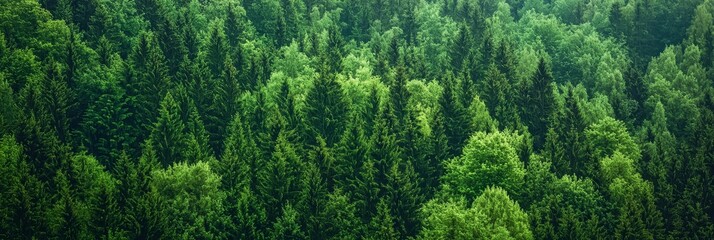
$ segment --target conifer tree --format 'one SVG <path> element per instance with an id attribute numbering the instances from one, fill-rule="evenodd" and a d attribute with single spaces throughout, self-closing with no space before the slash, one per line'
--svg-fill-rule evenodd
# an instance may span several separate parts
<path id="1" fill-rule="evenodd" d="M 266 211 L 257 195 L 246 186 L 240 191 L 234 194 L 240 197 L 234 202 L 232 201 L 227 201 L 226 212 L 231 216 L 232 222 L 228 236 L 230 238 L 247 239 L 264 239 L 267 235 L 266 231 L 268 228 L 267 216 Z M 229 193 L 235 191 L 230 189 Z"/>
<path id="2" fill-rule="evenodd" d="M 515 104 L 514 98 L 510 97 L 514 95 L 512 87 L 505 74 L 500 71 L 496 64 L 491 64 L 486 72 L 484 81 L 481 82 L 480 90 L 480 94 L 490 111 L 490 115 L 494 117 L 499 123 L 499 127 L 503 129 L 507 128 L 516 129 L 520 126 L 520 121 Z"/>
<path id="3" fill-rule="evenodd" d="M 350 185 L 351 182 L 356 180 L 362 165 L 367 161 L 368 146 L 368 141 L 363 129 L 365 126 L 361 117 L 357 111 L 352 111 L 346 125 L 346 129 L 340 140 L 334 147 L 335 161 L 335 188 L 340 188 L 349 193 L 352 189 Z"/>
<path id="4" fill-rule="evenodd" d="M 23 152 L 22 146 L 9 135 L 5 135 L 0 140 L 0 163 L 3 167 L 0 171 L 0 193 L 4 196 L 0 201 L 0 218 L 4 219 L 0 224 L 0 237 L 5 238 L 23 238 L 27 239 L 35 237 L 47 237 L 47 226 L 43 226 L 46 208 L 49 207 L 44 194 L 47 190 L 44 182 L 40 182 L 30 171 L 30 165 L 26 162 L 27 158 Z"/>
<path id="5" fill-rule="evenodd" d="M 372 218 L 369 224 L 369 229 L 365 235 L 365 239 L 375 239 L 394 240 L 400 237 L 394 227 L 394 221 L 391 215 L 391 211 L 387 202 L 384 198 L 379 201 L 376 207 L 377 211 L 376 215 Z"/>
<path id="6" fill-rule="evenodd" d="M 470 127 L 469 119 L 467 119 L 466 110 L 459 100 L 459 94 L 456 90 L 455 81 L 451 76 L 447 76 L 442 82 L 443 86 L 443 91 L 439 101 L 440 112 L 443 116 L 444 123 L 443 127 L 449 143 L 450 149 L 450 155 L 454 156 L 459 154 L 467 139 L 470 134 L 469 125 Z"/>
<path id="7" fill-rule="evenodd" d="M 52 210 L 51 221 L 50 223 L 52 231 L 52 235 L 57 238 L 64 237 L 75 239 L 84 238 L 88 237 L 87 227 L 89 219 L 86 210 L 79 200 L 74 195 L 72 190 L 70 181 L 64 172 L 58 171 L 54 180 L 56 185 L 57 192 L 56 201 Z"/>
<path id="8" fill-rule="evenodd" d="M 334 75 L 326 73 L 321 73 L 314 82 L 312 87 L 308 92 L 306 98 L 305 114 L 309 129 L 307 129 L 308 133 L 304 136 L 304 140 L 311 145 L 316 145 L 316 137 L 319 136 L 323 137 L 328 147 L 332 147 L 338 141 L 344 130 L 344 124 L 347 111 L 347 107 L 342 93 L 340 84 L 337 82 Z"/>
<path id="9" fill-rule="evenodd" d="M 399 121 L 399 125 L 394 127 L 400 127 L 404 124 L 403 122 L 407 114 L 408 109 L 407 108 L 408 102 L 410 98 L 410 94 L 406 86 L 408 79 L 405 67 L 401 66 L 397 66 L 395 72 L 394 81 L 390 85 L 390 100 L 392 105 L 394 109 L 394 113 L 396 117 Z"/>
<path id="10" fill-rule="evenodd" d="M 547 125 L 549 117 L 551 116 L 555 106 L 552 86 L 553 78 L 549 67 L 542 57 L 539 61 L 537 69 L 525 90 L 521 95 L 525 101 L 522 104 L 522 113 L 525 124 L 534 138 L 534 148 L 539 149 L 542 147 L 547 130 Z"/>
<path id="11" fill-rule="evenodd" d="M 206 53 L 206 61 L 212 75 L 213 79 L 220 79 L 223 73 L 224 67 L 230 53 L 228 50 L 228 46 L 226 42 L 226 35 L 223 30 L 220 24 L 214 22 L 214 26 L 211 29 L 209 35 L 208 42 L 206 45 L 207 48 Z"/>
<path id="12" fill-rule="evenodd" d="M 259 184 L 258 188 L 261 195 L 262 202 L 265 203 L 267 213 L 268 221 L 272 221 L 278 218 L 281 209 L 289 203 L 296 203 L 299 195 L 300 187 L 301 174 L 304 168 L 303 163 L 300 158 L 296 153 L 294 147 L 287 140 L 284 134 L 280 133 L 272 157 L 266 164 L 264 173 L 258 176 L 259 180 Z"/>
<path id="13" fill-rule="evenodd" d="M 380 198 L 380 187 L 376 181 L 377 169 L 375 169 L 374 164 L 372 160 L 368 160 L 360 167 L 359 175 L 353 183 L 351 188 L 354 189 L 352 193 L 350 193 L 351 197 L 355 203 L 358 215 L 362 221 L 362 223 L 369 223 L 370 220 L 377 212 L 376 206 Z"/>
<path id="14" fill-rule="evenodd" d="M 323 230 L 326 223 L 332 219 L 325 219 L 323 213 L 327 203 L 328 191 L 325 179 L 321 176 L 320 171 L 316 165 L 311 163 L 307 163 L 300 184 L 299 205 L 296 207 L 301 214 L 299 217 L 301 224 L 305 230 L 306 235 L 311 239 L 323 239 L 325 238 Z"/>
<path id="15" fill-rule="evenodd" d="M 124 82 L 127 93 L 128 100 L 128 108 L 132 110 L 132 116 L 130 125 L 137 142 L 141 143 L 151 130 L 153 124 L 158 116 L 158 111 L 160 103 L 168 89 L 169 84 L 165 59 L 161 50 L 157 45 L 157 41 L 153 34 L 145 32 L 141 34 L 130 58 L 130 66 L 128 67 L 124 77 Z"/>
<path id="16" fill-rule="evenodd" d="M 397 139 L 397 135 L 394 132 L 395 120 L 391 106 L 391 104 L 387 104 L 385 108 L 381 109 L 376 121 L 372 135 L 370 139 L 370 146 L 368 154 L 370 159 L 374 160 L 374 166 L 377 171 L 377 175 L 375 176 L 375 180 L 380 186 L 384 186 L 387 183 L 386 176 L 393 164 L 401 161 L 402 150 Z"/>
<path id="17" fill-rule="evenodd" d="M 298 220 L 298 213 L 289 203 L 282 208 L 282 214 L 280 218 L 273 224 L 272 231 L 270 238 L 274 240 L 285 239 L 307 239 L 307 237 L 300 227 Z"/>
<path id="18" fill-rule="evenodd" d="M 464 66 L 465 61 L 467 61 L 468 57 L 471 52 L 472 43 L 473 39 L 469 27 L 465 24 L 461 24 L 459 28 L 459 32 L 454 42 L 450 52 L 451 58 L 451 66 L 453 71 L 461 71 Z"/>
<path id="19" fill-rule="evenodd" d="M 125 124 L 130 116 L 129 111 L 126 107 L 126 98 L 117 86 L 110 86 L 106 90 L 85 112 L 84 119 L 80 125 L 83 133 L 83 144 L 92 155 L 96 157 L 108 169 L 112 169 L 114 165 L 114 160 L 119 158 L 122 151 L 130 151 L 129 146 L 132 144 L 133 140 L 127 132 L 130 131 Z"/>
<path id="20" fill-rule="evenodd" d="M 394 216 L 394 228 L 402 238 L 407 237 L 415 236 L 420 228 L 419 222 L 418 211 L 423 201 L 423 196 L 420 192 L 418 184 L 420 182 L 410 162 L 395 162 L 392 166 L 387 174 L 387 183 L 385 189 L 385 193 L 389 202 L 392 215 Z"/>
<path id="21" fill-rule="evenodd" d="M 360 233 L 361 223 L 359 219 L 356 215 L 356 210 L 354 205 L 344 193 L 339 189 L 335 189 L 334 191 L 328 194 L 328 198 L 324 209 L 322 213 L 324 218 L 328 220 L 324 224 L 322 231 L 324 234 L 325 238 L 338 239 L 350 239 L 357 238 Z"/>
<path id="22" fill-rule="evenodd" d="M 188 137 L 185 131 L 185 126 L 181 119 L 180 115 L 181 110 L 170 92 L 167 94 L 162 102 L 159 110 L 160 114 L 152 130 L 149 140 L 157 154 L 158 160 L 164 167 L 168 166 L 175 162 L 186 161 L 185 154 L 184 154 L 188 145 Z"/>

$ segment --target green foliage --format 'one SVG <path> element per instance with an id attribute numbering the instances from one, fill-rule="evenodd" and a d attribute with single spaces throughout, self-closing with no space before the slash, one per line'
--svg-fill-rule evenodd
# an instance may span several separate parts
<path id="1" fill-rule="evenodd" d="M 493 186 L 498 186 L 517 194 L 521 189 L 523 182 L 525 171 L 523 164 L 519 159 L 516 150 L 512 144 L 513 138 L 518 137 L 511 133 L 498 132 L 490 133 L 477 132 L 470 139 L 461 156 L 452 159 L 447 162 L 445 167 L 446 171 L 442 179 L 444 190 L 449 194 L 453 196 L 464 196 L 468 200 L 472 200 L 479 196 L 486 187 Z"/>
<path id="2" fill-rule="evenodd" d="M 347 112 L 347 107 L 342 94 L 340 83 L 336 81 L 335 77 L 332 75 L 321 73 L 319 77 L 314 81 L 313 86 L 308 92 L 306 96 L 306 103 L 305 116 L 309 127 L 308 132 L 304 139 L 309 143 L 315 144 L 317 136 L 321 136 L 324 139 L 328 147 L 331 147 L 338 141 L 344 130 L 344 122 Z"/>
<path id="3" fill-rule="evenodd" d="M 184 132 L 184 124 L 181 120 L 179 115 L 181 110 L 176 102 L 170 93 L 168 93 L 162 102 L 159 110 L 160 112 L 157 121 L 152 129 L 151 134 L 148 141 L 153 145 L 154 152 L 156 151 L 159 162 L 165 167 L 170 165 L 175 162 L 181 162 L 187 160 L 184 153 L 185 149 L 188 145 L 188 137 Z"/>
<path id="4" fill-rule="evenodd" d="M 714 234 L 714 163 L 714 89 L 714 1 L 531 0 L 421 1 L 350 0 L 340 1 L 294 0 L 0 0 L 0 239 L 606 239 L 711 239 Z"/>
<path id="5" fill-rule="evenodd" d="M 470 207 L 462 200 L 453 200 L 444 203 L 430 202 L 422 209 L 425 218 L 425 225 L 420 236 L 423 239 L 471 239 L 487 237 L 494 237 L 506 239 L 534 239 L 528 225 L 528 215 L 522 211 L 516 202 L 512 201 L 503 189 L 496 187 L 487 187 L 479 197 L 474 200 Z"/>
<path id="6" fill-rule="evenodd" d="M 47 224 L 44 220 L 44 216 L 45 208 L 49 207 L 43 192 L 47 189 L 35 176 L 30 173 L 30 167 L 26 161 L 23 153 L 22 146 L 15 141 L 12 136 L 4 135 L 0 141 L 0 160 L 4 167 L 2 169 L 2 183 L 0 183 L 0 192 L 4 196 L 1 201 L 0 215 L 3 220 L 0 226 L 2 230 L 2 237 L 32 238 L 33 237 L 47 237 Z"/>
<path id="7" fill-rule="evenodd" d="M 525 90 L 521 94 L 521 98 L 527 100 L 522 104 L 523 108 L 522 113 L 525 124 L 530 132 L 535 137 L 534 146 L 535 149 L 540 149 L 543 144 L 547 130 L 548 118 L 551 116 L 555 106 L 552 86 L 553 78 L 548 65 L 545 60 L 541 58 L 534 74 Z"/>
<path id="8" fill-rule="evenodd" d="M 603 158 L 611 156 L 616 152 L 622 153 L 625 157 L 635 160 L 639 160 L 641 156 L 640 148 L 634 141 L 628 132 L 623 122 L 609 118 L 605 118 L 587 128 L 585 133 L 590 152 L 590 159 L 597 161 Z M 585 168 L 588 168 L 587 163 Z"/>
<path id="9" fill-rule="evenodd" d="M 222 199 L 226 196 L 219 188 L 221 184 L 221 177 L 212 171 L 208 163 L 198 162 L 194 164 L 178 163 L 165 170 L 155 171 L 152 175 L 151 185 L 152 191 L 156 191 L 165 205 L 165 213 L 168 219 L 168 223 L 174 231 L 168 234 L 183 238 L 222 238 L 225 234 L 222 230 L 227 224 Z"/>

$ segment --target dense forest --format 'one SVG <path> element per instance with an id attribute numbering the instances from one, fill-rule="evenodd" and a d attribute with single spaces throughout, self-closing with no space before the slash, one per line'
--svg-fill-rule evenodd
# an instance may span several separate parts
<path id="1" fill-rule="evenodd" d="M 714 0 L 0 0 L 0 239 L 603 239 L 714 239 Z"/>

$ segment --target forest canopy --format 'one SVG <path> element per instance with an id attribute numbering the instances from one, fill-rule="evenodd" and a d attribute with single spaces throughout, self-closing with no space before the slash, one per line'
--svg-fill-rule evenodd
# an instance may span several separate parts
<path id="1" fill-rule="evenodd" d="M 0 239 L 576 239 L 714 239 L 714 0 L 139 0 L 0 0 Z"/>

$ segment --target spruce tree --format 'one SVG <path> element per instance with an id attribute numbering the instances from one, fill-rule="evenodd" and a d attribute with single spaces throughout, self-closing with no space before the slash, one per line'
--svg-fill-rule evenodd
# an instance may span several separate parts
<path id="1" fill-rule="evenodd" d="M 272 231 L 269 239 L 275 240 L 284 239 L 307 239 L 307 236 L 304 232 L 300 227 L 298 220 L 299 216 L 297 215 L 299 214 L 289 203 L 282 208 L 282 214 L 280 218 L 273 224 Z"/>
<path id="2" fill-rule="evenodd" d="M 454 79 L 449 75 L 442 80 L 443 91 L 439 100 L 440 113 L 442 114 L 444 122 L 444 132 L 448 140 L 450 148 L 450 155 L 454 156 L 459 154 L 467 139 L 470 134 L 470 123 L 468 118 L 466 109 L 459 100 L 459 94 L 455 85 Z"/>
<path id="3" fill-rule="evenodd" d="M 542 57 L 539 61 L 536 71 L 522 94 L 524 100 L 522 104 L 522 118 L 529 131 L 534 136 L 534 149 L 540 149 L 543 145 L 547 129 L 548 121 L 555 107 L 555 101 L 552 88 L 553 78 L 549 67 Z"/>
<path id="4" fill-rule="evenodd" d="M 362 165 L 367 159 L 368 147 L 369 149 L 368 141 L 363 129 L 365 127 L 362 119 L 359 115 L 357 111 L 352 111 L 346 125 L 346 129 L 340 140 L 334 147 L 335 161 L 335 188 L 340 188 L 349 193 L 352 189 L 349 182 L 355 181 L 357 178 Z"/>
<path id="5" fill-rule="evenodd" d="M 149 140 L 157 154 L 158 160 L 164 168 L 175 162 L 180 162 L 186 160 L 185 152 L 188 145 L 189 136 L 185 132 L 185 127 L 179 115 L 181 110 L 170 92 L 167 94 L 162 102 L 159 110 L 160 114 L 152 130 Z"/>
<path id="6" fill-rule="evenodd" d="M 133 116 L 129 125 L 131 126 L 133 135 L 138 143 L 141 143 L 151 130 L 153 124 L 158 116 L 157 108 L 159 110 L 160 103 L 168 89 L 169 83 L 167 73 L 167 68 L 163 54 L 157 45 L 157 41 L 153 34 L 149 33 L 142 33 L 134 49 L 124 76 L 124 83 L 128 99 L 128 106 Z"/>
<path id="7" fill-rule="evenodd" d="M 323 239 L 325 238 L 323 230 L 326 223 L 332 219 L 326 219 L 323 214 L 327 203 L 328 192 L 327 185 L 324 178 L 321 176 L 319 168 L 315 164 L 309 163 L 306 164 L 300 184 L 299 204 L 296 207 L 301 214 L 299 217 L 301 224 L 305 230 L 306 235 L 311 239 Z"/>
<path id="8" fill-rule="evenodd" d="M 261 195 L 262 201 L 265 205 L 267 213 L 268 221 L 272 221 L 278 218 L 280 214 L 280 210 L 289 203 L 296 203 L 299 195 L 301 175 L 304 168 L 303 163 L 300 158 L 296 153 L 294 147 L 287 140 L 284 134 L 280 133 L 272 157 L 265 165 L 265 172 L 258 176 L 259 182 L 258 189 Z"/>
<path id="9" fill-rule="evenodd" d="M 307 123 L 309 128 L 303 138 L 308 144 L 316 146 L 316 136 L 322 136 L 328 147 L 332 147 L 338 141 L 344 130 L 344 124 L 347 111 L 347 107 L 342 93 L 340 84 L 336 80 L 334 75 L 327 73 L 321 73 L 314 82 L 312 87 L 308 92 L 306 98 L 305 114 Z"/>
<path id="10" fill-rule="evenodd" d="M 398 233 L 394 227 L 394 221 L 391 215 L 391 211 L 389 205 L 385 199 L 381 199 L 377 205 L 377 212 L 375 216 L 371 219 L 367 233 L 365 235 L 365 239 L 369 239 L 374 240 L 378 239 L 389 240 L 395 240 L 400 238 Z"/>
<path id="11" fill-rule="evenodd" d="M 377 214 L 376 207 L 380 197 L 381 192 L 380 187 L 376 181 L 376 176 L 379 172 L 375 168 L 372 160 L 367 160 L 361 167 L 357 178 L 352 183 L 353 192 L 350 193 L 351 197 L 355 203 L 358 215 L 362 221 L 362 223 L 369 223 L 370 219 L 376 214 Z"/>
<path id="12" fill-rule="evenodd" d="M 390 205 L 391 213 L 394 215 L 395 229 L 402 238 L 416 236 L 420 227 L 419 213 L 419 209 L 423 202 L 423 196 L 420 191 L 418 183 L 420 182 L 410 162 L 395 162 L 392 166 L 387 174 L 387 183 L 385 189 L 385 193 Z"/>
<path id="13" fill-rule="evenodd" d="M 389 106 L 392 104 L 387 104 L 385 108 L 381 109 L 378 117 L 375 123 L 373 133 L 370 139 L 370 146 L 368 154 L 370 159 L 374 160 L 374 166 L 377 171 L 375 178 L 376 183 L 383 187 L 387 182 L 386 177 L 392 165 L 400 161 L 401 161 L 402 150 L 397 139 L 397 135 L 393 132 L 396 120 L 394 117 L 392 108 Z"/>

